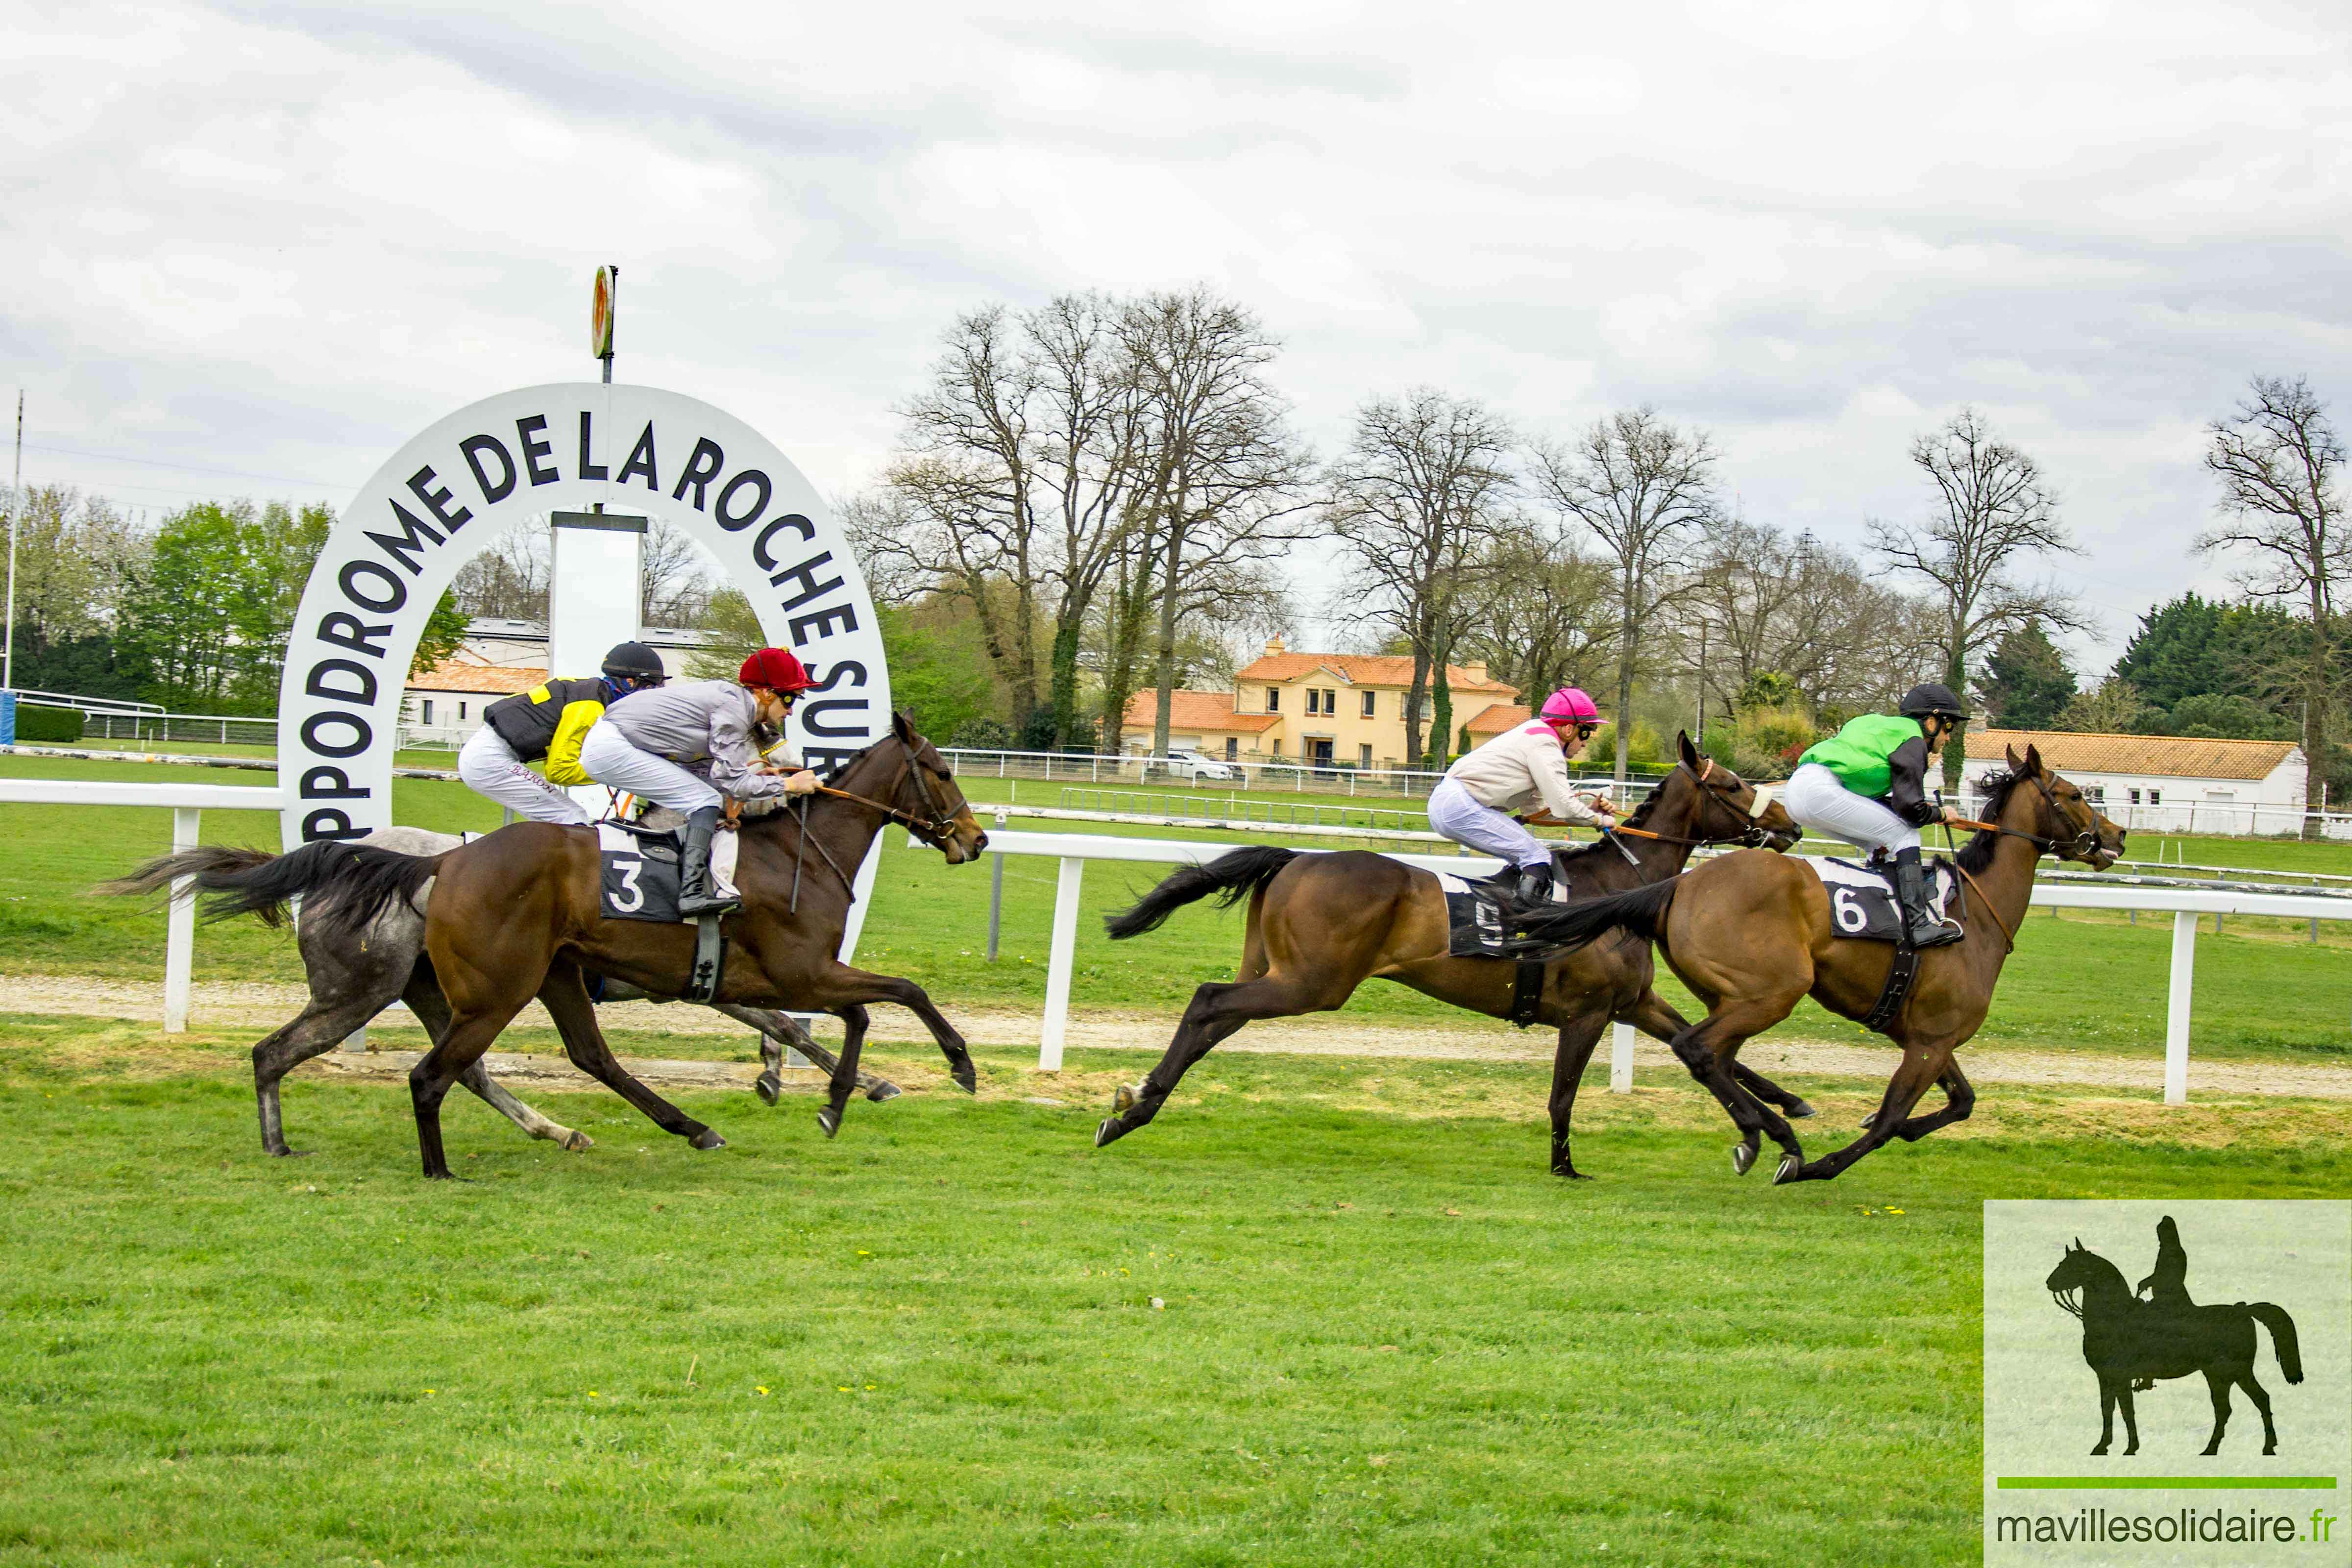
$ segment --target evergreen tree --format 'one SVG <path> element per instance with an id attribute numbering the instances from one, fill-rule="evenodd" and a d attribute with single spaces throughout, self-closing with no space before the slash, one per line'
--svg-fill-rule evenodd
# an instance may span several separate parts
<path id="1" fill-rule="evenodd" d="M 2030 621 L 2004 635 L 1996 646 L 1978 687 L 1978 695 L 1991 723 L 2005 729 L 2037 730 L 2051 728 L 2078 690 L 2075 676 L 2038 621 Z"/>

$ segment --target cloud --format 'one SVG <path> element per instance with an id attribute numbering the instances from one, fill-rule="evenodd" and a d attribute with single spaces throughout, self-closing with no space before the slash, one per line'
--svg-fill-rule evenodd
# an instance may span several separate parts
<path id="1" fill-rule="evenodd" d="M 194 497 L 201 475 L 42 452 L 57 447 L 350 483 L 447 408 L 509 385 L 585 376 L 583 305 L 594 264 L 622 265 L 621 375 L 695 392 L 761 426 L 831 490 L 869 479 L 946 321 L 986 300 L 1212 281 L 1255 305 L 1287 344 L 1278 374 L 1325 451 L 1363 396 L 1427 384 L 1490 399 L 1531 430 L 1561 430 L 1638 400 L 1716 430 L 1746 515 L 1855 543 L 1864 517 L 1914 514 L 1927 499 L 1902 457 L 1909 437 L 1969 402 L 2043 459 L 2090 553 L 2063 568 L 2095 597 L 2109 652 L 2148 602 L 2227 576 L 2188 549 L 2209 508 L 2198 431 L 2253 371 L 2305 372 L 2339 397 L 2352 388 L 2352 342 L 2338 307 L 2352 187 L 2352 82 L 2340 13 L 2296 6 L 1706 4 L 1636 8 L 1212 5 L 1133 23 L 1095 5 L 1024 6 L 1017 21 L 948 7 L 84 5 L 19 18 L 0 77 L 10 288 L 0 300 L 0 347 L 31 391 L 32 479 L 79 480 L 154 507 Z"/>

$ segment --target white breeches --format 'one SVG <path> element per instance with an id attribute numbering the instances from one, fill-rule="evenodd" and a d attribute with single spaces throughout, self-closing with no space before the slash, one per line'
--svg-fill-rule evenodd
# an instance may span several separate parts
<path id="1" fill-rule="evenodd" d="M 1790 816 L 1805 827 L 1865 849 L 1884 848 L 1889 851 L 1921 847 L 1921 833 L 1881 803 L 1849 791 L 1830 770 L 1819 764 L 1806 764 L 1796 769 L 1779 798 Z"/>
<path id="2" fill-rule="evenodd" d="M 1432 829 L 1463 845 L 1502 858 L 1507 866 L 1517 867 L 1549 864 L 1550 849 L 1508 815 L 1478 802 L 1460 782 L 1449 777 L 1440 781 L 1430 795 L 1426 813 Z"/>
<path id="3" fill-rule="evenodd" d="M 635 747 L 610 722 L 601 720 L 588 730 L 580 755 L 581 768 L 598 783 L 638 795 L 683 813 L 721 805 L 723 797 L 709 783 L 678 764 Z"/>
<path id="4" fill-rule="evenodd" d="M 591 820 L 587 812 L 563 791 L 524 764 L 506 741 L 486 723 L 463 746 L 457 757 L 457 771 L 462 782 L 477 792 L 531 820 L 565 825 L 585 825 Z"/>

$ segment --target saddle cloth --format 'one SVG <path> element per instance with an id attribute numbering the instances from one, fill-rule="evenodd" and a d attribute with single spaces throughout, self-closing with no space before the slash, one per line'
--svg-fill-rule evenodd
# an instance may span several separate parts
<path id="1" fill-rule="evenodd" d="M 679 841 L 672 835 L 626 827 L 608 820 L 597 823 L 602 912 L 606 918 L 683 924 L 677 910 L 679 892 Z M 720 891 L 734 892 L 733 875 L 739 849 L 739 834 L 722 831 L 713 837 L 712 874 Z"/>
<path id="2" fill-rule="evenodd" d="M 1888 879 L 1861 864 L 1829 858 L 1791 856 L 1818 874 L 1830 896 L 1832 929 L 1838 937 L 1892 942 L 1902 940 L 1903 924 L 1899 902 Z M 1945 918 L 1956 879 L 1948 864 L 1938 859 L 1927 866 L 1928 907 L 1939 918 Z"/>
<path id="3" fill-rule="evenodd" d="M 1465 957 L 1504 957 L 1505 925 L 1499 900 L 1499 889 L 1491 882 L 1472 880 L 1448 873 L 1436 873 L 1446 900 L 1448 918 L 1448 955 Z M 1557 878 L 1552 891 L 1552 901 L 1564 901 L 1571 895 L 1564 880 Z"/>

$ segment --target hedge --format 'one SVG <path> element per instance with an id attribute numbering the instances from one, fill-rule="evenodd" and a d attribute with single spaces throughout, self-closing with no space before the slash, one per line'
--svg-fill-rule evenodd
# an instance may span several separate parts
<path id="1" fill-rule="evenodd" d="M 17 707 L 16 738 L 21 743 L 78 743 L 84 736 L 84 715 L 79 710 L 32 705 L 20 702 Z"/>

